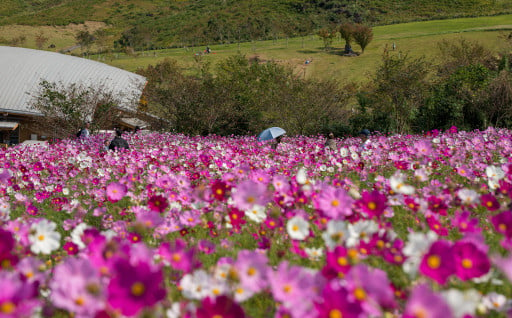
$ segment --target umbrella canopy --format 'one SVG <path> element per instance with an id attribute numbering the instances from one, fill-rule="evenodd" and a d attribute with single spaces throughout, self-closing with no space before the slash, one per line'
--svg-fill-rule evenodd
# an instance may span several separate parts
<path id="1" fill-rule="evenodd" d="M 259 141 L 263 141 L 270 140 L 276 138 L 285 134 L 286 132 L 285 130 L 279 127 L 270 127 L 272 128 L 268 128 L 263 131 L 258 135 L 258 139 Z"/>

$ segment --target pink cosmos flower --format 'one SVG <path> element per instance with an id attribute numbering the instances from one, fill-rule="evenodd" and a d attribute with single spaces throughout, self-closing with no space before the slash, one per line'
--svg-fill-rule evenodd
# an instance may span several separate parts
<path id="1" fill-rule="evenodd" d="M 196 318 L 214 318 L 218 317 L 227 318 L 244 318 L 245 314 L 241 306 L 231 299 L 224 295 L 222 295 L 213 299 L 212 300 L 209 296 L 202 300 L 201 305 L 196 312 Z"/>
<path id="2" fill-rule="evenodd" d="M 465 281 L 474 278 L 480 277 L 488 273 L 490 266 L 490 262 L 485 252 L 479 249 L 476 245 L 471 242 L 463 242 L 459 241 L 454 244 L 452 250 L 455 260 L 456 274 L 461 280 Z"/>
<path id="3" fill-rule="evenodd" d="M 456 213 L 455 211 L 455 216 L 452 220 L 452 226 L 457 227 L 461 233 L 476 233 L 481 232 L 482 228 L 478 227 L 479 220 L 476 218 L 470 218 L 471 214 L 469 211 L 457 211 Z"/>
<path id="4" fill-rule="evenodd" d="M 492 258 L 494 264 L 503 272 L 510 282 L 511 280 L 512 282 L 512 254 L 508 255 L 510 256 L 504 258 L 499 256 L 495 257 Z"/>
<path id="5" fill-rule="evenodd" d="M 39 305 L 39 301 L 37 299 L 37 283 L 33 282 L 28 282 L 22 279 L 18 273 L 0 270 L 0 284 L 1 288 L 0 297 L 0 317 L 31 317 L 35 307 Z"/>
<path id="6" fill-rule="evenodd" d="M 491 221 L 494 226 L 496 231 L 501 234 L 505 235 L 506 238 L 512 238 L 512 211 L 505 211 L 491 217 Z"/>
<path id="7" fill-rule="evenodd" d="M 357 206 L 360 207 L 363 212 L 367 214 L 369 218 L 380 217 L 384 211 L 387 207 L 387 197 L 383 194 L 378 191 L 379 190 L 374 190 L 371 192 L 364 190 L 361 197 L 356 203 Z"/>
<path id="8" fill-rule="evenodd" d="M 50 296 L 53 303 L 56 307 L 61 308 L 73 313 L 78 317 L 90 317 L 95 315 L 95 313 L 104 308 L 105 304 L 103 288 L 98 271 L 95 269 L 87 259 L 83 259 L 67 258 L 64 262 L 55 267 L 53 277 L 49 285 L 51 292 Z"/>
<path id="9" fill-rule="evenodd" d="M 410 296 L 405 309 L 403 317 L 406 318 L 415 318 L 419 317 L 426 318 L 452 317 L 451 309 L 441 296 L 432 292 L 426 284 L 422 284 L 416 286 Z"/>
<path id="10" fill-rule="evenodd" d="M 326 256 L 326 263 L 323 269 L 322 268 L 322 273 L 326 278 L 331 279 L 338 277 L 343 278 L 350 269 L 352 265 L 350 259 L 347 249 L 343 246 L 338 246 L 332 251 L 328 250 Z"/>
<path id="11" fill-rule="evenodd" d="M 161 244 L 158 250 L 158 254 L 170 264 L 172 268 L 178 270 L 188 273 L 195 269 L 199 265 L 195 257 L 195 253 L 194 249 L 188 249 L 186 243 L 180 239 L 176 239 L 173 243 L 166 242 Z"/>
<path id="12" fill-rule="evenodd" d="M 363 311 L 359 302 L 350 301 L 349 293 L 346 288 L 333 281 L 327 284 L 322 291 L 321 300 L 315 303 L 315 307 L 319 318 L 329 318 L 338 317 L 357 318 L 362 316 Z"/>
<path id="13" fill-rule="evenodd" d="M 148 202 L 148 206 L 151 211 L 161 213 L 165 211 L 165 210 L 169 205 L 168 200 L 162 196 L 160 195 L 154 195 L 149 198 Z"/>
<path id="14" fill-rule="evenodd" d="M 0 227 L 0 271 L 2 268 L 7 269 L 12 267 L 17 264 L 18 258 L 14 253 L 15 242 L 14 238 L 11 232 L 4 230 Z"/>
<path id="15" fill-rule="evenodd" d="M 336 188 L 329 185 L 325 185 L 320 189 L 320 193 L 314 198 L 315 207 L 319 210 L 323 212 L 323 214 L 333 219 L 342 219 L 349 216 L 353 213 L 352 209 L 352 205 L 354 201 L 344 189 L 340 188 Z"/>
<path id="16" fill-rule="evenodd" d="M 234 200 L 235 204 L 239 209 L 244 210 L 249 210 L 256 204 L 261 206 L 265 206 L 269 199 L 267 192 L 267 188 L 266 184 L 258 183 L 251 180 L 245 180 L 238 184 L 235 191 L 232 195 L 232 199 Z"/>
<path id="17" fill-rule="evenodd" d="M 140 262 L 136 265 L 132 265 L 128 260 L 122 259 L 118 259 L 114 265 L 114 272 L 112 277 L 108 286 L 108 302 L 112 308 L 119 310 L 123 315 L 132 316 L 138 314 L 142 309 L 151 307 L 166 297 L 166 290 L 161 286 L 163 282 L 163 274 L 161 269 L 152 269 L 148 263 Z"/>
<path id="18" fill-rule="evenodd" d="M 481 205 L 485 207 L 490 211 L 495 211 L 499 209 L 500 207 L 500 205 L 495 196 L 489 193 L 485 194 L 484 194 L 480 197 Z"/>
<path id="19" fill-rule="evenodd" d="M 268 283 L 267 273 L 269 269 L 267 263 L 268 261 L 266 255 L 259 252 L 244 250 L 239 252 L 237 260 L 234 265 L 241 283 L 244 288 L 253 292 L 256 293 L 267 287 Z"/>
<path id="20" fill-rule="evenodd" d="M 385 272 L 379 269 L 373 268 L 368 268 L 368 266 L 362 264 L 358 264 L 350 269 L 350 270 L 346 277 L 347 284 L 347 288 L 351 294 L 351 296 L 356 302 L 360 302 L 364 311 L 371 315 L 380 315 L 382 309 L 390 309 L 396 307 L 393 290 Z"/>
<path id="21" fill-rule="evenodd" d="M 429 251 L 424 255 L 420 264 L 419 270 L 423 275 L 427 276 L 441 284 L 445 284 L 449 276 L 455 273 L 455 261 L 450 242 L 442 240 L 440 240 L 433 243 L 430 247 Z"/>
<path id="22" fill-rule="evenodd" d="M 68 242 L 66 242 L 63 246 L 63 248 L 66 252 L 67 250 L 68 255 L 75 255 L 79 252 L 79 248 L 78 245 L 70 241 Z"/>
<path id="23" fill-rule="evenodd" d="M 127 192 L 127 188 L 124 184 L 117 182 L 113 182 L 108 185 L 106 189 L 107 196 L 108 200 L 112 202 L 116 202 L 120 200 L 125 196 Z"/>

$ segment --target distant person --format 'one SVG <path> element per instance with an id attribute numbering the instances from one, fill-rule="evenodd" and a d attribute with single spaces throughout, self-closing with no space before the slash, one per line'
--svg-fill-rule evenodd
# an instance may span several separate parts
<path id="1" fill-rule="evenodd" d="M 396 48 L 396 44 L 394 41 L 392 44 L 392 50 L 394 51 Z"/>
<path id="2" fill-rule="evenodd" d="M 125 149 L 129 149 L 129 146 L 127 141 L 123 138 L 122 137 L 122 132 L 120 129 L 116 129 L 115 132 L 116 136 L 114 138 L 110 143 L 109 147 L 107 148 L 110 150 Z"/>
<path id="3" fill-rule="evenodd" d="M 334 134 L 331 132 L 327 135 L 327 139 L 324 146 L 328 149 L 331 150 L 336 150 L 337 148 L 336 139 L 335 141 Z"/>
<path id="4" fill-rule="evenodd" d="M 277 150 L 278 145 L 281 143 L 283 135 L 282 137 L 282 135 L 277 137 L 274 140 L 274 141 L 271 146 L 273 148 L 271 149 Z"/>
<path id="5" fill-rule="evenodd" d="M 84 125 L 84 127 L 80 129 L 78 133 L 77 132 L 77 137 L 80 138 L 86 138 L 90 136 L 90 123 L 88 122 L 87 121 Z"/>
<path id="6" fill-rule="evenodd" d="M 209 46 L 207 46 L 205 51 L 206 51 L 207 54 L 211 53 L 211 48 L 210 50 Z"/>
<path id="7" fill-rule="evenodd" d="M 368 129 L 362 129 L 359 133 L 359 135 L 362 141 L 360 147 L 360 151 L 363 152 L 367 152 L 370 148 L 371 141 L 369 140 L 370 132 Z"/>

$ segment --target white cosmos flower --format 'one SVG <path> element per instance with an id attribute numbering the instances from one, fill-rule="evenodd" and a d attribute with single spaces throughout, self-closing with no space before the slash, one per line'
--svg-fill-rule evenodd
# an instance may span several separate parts
<path id="1" fill-rule="evenodd" d="M 307 254 L 309 259 L 314 260 L 318 260 L 322 257 L 323 253 L 323 248 L 310 248 L 306 247 L 305 249 L 305 253 Z"/>
<path id="2" fill-rule="evenodd" d="M 482 301 L 482 305 L 488 310 L 492 310 L 501 311 L 506 308 L 507 303 L 507 299 L 504 295 L 493 292 L 491 292 L 483 297 Z"/>
<path id="3" fill-rule="evenodd" d="M 309 234 L 309 224 L 303 217 L 299 216 L 294 216 L 293 218 L 289 219 L 286 226 L 287 230 L 288 233 L 291 238 L 295 240 L 304 240 Z"/>
<path id="4" fill-rule="evenodd" d="M 55 231 L 57 225 L 53 222 L 51 222 L 45 219 L 43 219 L 37 223 L 32 224 L 29 239 L 31 246 L 30 248 L 33 253 L 52 254 L 50 253 L 60 247 L 60 242 L 61 234 Z"/>
<path id="5" fill-rule="evenodd" d="M 481 296 L 476 290 L 472 289 L 461 291 L 453 288 L 448 290 L 441 293 L 443 297 L 447 302 L 450 307 L 455 318 L 464 317 L 465 315 L 469 315 L 473 316 L 480 301 Z"/>
<path id="6" fill-rule="evenodd" d="M 245 287 L 241 284 L 240 284 L 233 286 L 233 290 L 234 300 L 238 302 L 242 302 L 250 298 L 254 295 L 254 294 L 255 293 L 247 288 L 243 288 Z"/>
<path id="7" fill-rule="evenodd" d="M 330 220 L 327 224 L 326 232 L 322 233 L 322 237 L 324 240 L 325 244 L 329 249 L 333 249 L 337 246 L 342 245 L 345 240 L 349 235 L 348 227 L 346 222 L 339 220 Z"/>
<path id="8" fill-rule="evenodd" d="M 499 167 L 493 166 L 487 166 L 485 170 L 486 172 L 487 177 L 490 179 L 500 180 L 500 179 L 504 178 L 505 174 L 503 170 Z"/>
<path id="9" fill-rule="evenodd" d="M 457 194 L 458 196 L 461 200 L 463 204 L 469 205 L 471 204 L 478 203 L 479 199 L 479 196 L 477 192 L 471 189 L 468 189 L 464 188 L 459 190 Z"/>
<path id="10" fill-rule="evenodd" d="M 257 223 L 261 223 L 267 216 L 265 211 L 266 209 L 265 207 L 257 204 L 254 204 L 252 208 L 246 211 L 245 212 L 245 216 L 251 220 Z"/>
<path id="11" fill-rule="evenodd" d="M 9 220 L 10 210 L 11 212 L 10 204 L 6 201 L 0 199 L 0 221 L 7 221 Z"/>
<path id="12" fill-rule="evenodd" d="M 415 189 L 412 186 L 405 184 L 405 178 L 403 175 L 399 174 L 394 174 L 396 175 L 391 176 L 389 180 L 391 189 L 395 192 L 397 193 L 409 195 L 413 194 Z"/>
<path id="13" fill-rule="evenodd" d="M 351 152 L 351 154 L 350 154 L 352 159 L 355 161 L 359 160 L 359 155 L 355 152 Z"/>
<path id="14" fill-rule="evenodd" d="M 403 270 L 411 277 L 415 277 L 417 274 L 419 265 L 422 259 L 423 255 L 433 242 L 437 240 L 437 233 L 430 231 L 426 234 L 418 232 L 410 232 L 408 236 L 408 240 L 404 247 L 402 251 L 407 257 L 406 261 L 402 265 Z"/>
<path id="15" fill-rule="evenodd" d="M 212 279 L 207 272 L 201 269 L 195 271 L 191 274 L 187 274 L 181 279 L 180 284 L 182 294 L 185 298 L 190 299 L 203 299 L 211 294 L 210 288 Z"/>
<path id="16" fill-rule="evenodd" d="M 308 180 L 307 177 L 306 172 L 304 168 L 300 168 L 297 173 L 296 178 L 297 183 L 301 184 L 302 185 L 306 184 Z"/>
<path id="17" fill-rule="evenodd" d="M 375 221 L 369 220 L 363 220 L 365 221 L 360 221 L 353 224 L 349 224 L 348 227 L 349 235 L 346 242 L 347 247 L 351 247 L 355 246 L 362 240 L 368 242 L 371 236 L 378 231 L 378 225 Z"/>
<path id="18" fill-rule="evenodd" d="M 85 248 L 86 246 L 82 240 L 82 236 L 84 232 L 89 226 L 85 223 L 81 223 L 75 227 L 71 232 L 70 236 L 73 243 L 74 243 L 81 249 Z"/>
<path id="19" fill-rule="evenodd" d="M 349 150 L 347 148 L 343 147 L 341 149 L 340 147 L 339 153 L 340 151 L 340 156 L 343 157 L 343 158 L 348 156 L 349 154 Z"/>

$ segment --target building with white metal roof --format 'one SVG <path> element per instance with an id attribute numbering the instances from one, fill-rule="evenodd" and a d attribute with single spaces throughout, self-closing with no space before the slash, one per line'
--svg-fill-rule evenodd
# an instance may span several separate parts
<path id="1" fill-rule="evenodd" d="M 91 60 L 53 52 L 14 47 L 0 46 L 0 121 L 4 121 L 4 125 L 0 125 L 0 131 L 22 129 L 22 125 L 18 126 L 19 121 L 12 119 L 18 116 L 36 116 L 41 115 L 38 111 L 30 107 L 31 101 L 40 89 L 40 81 L 54 82 L 66 87 L 74 84 L 86 87 L 96 87 L 110 91 L 121 97 L 121 108 L 135 111 L 146 81 L 145 77 L 106 64 Z M 18 142 L 22 141 L 23 138 L 18 138 Z M 0 143 L 5 142 L 0 139 Z"/>

